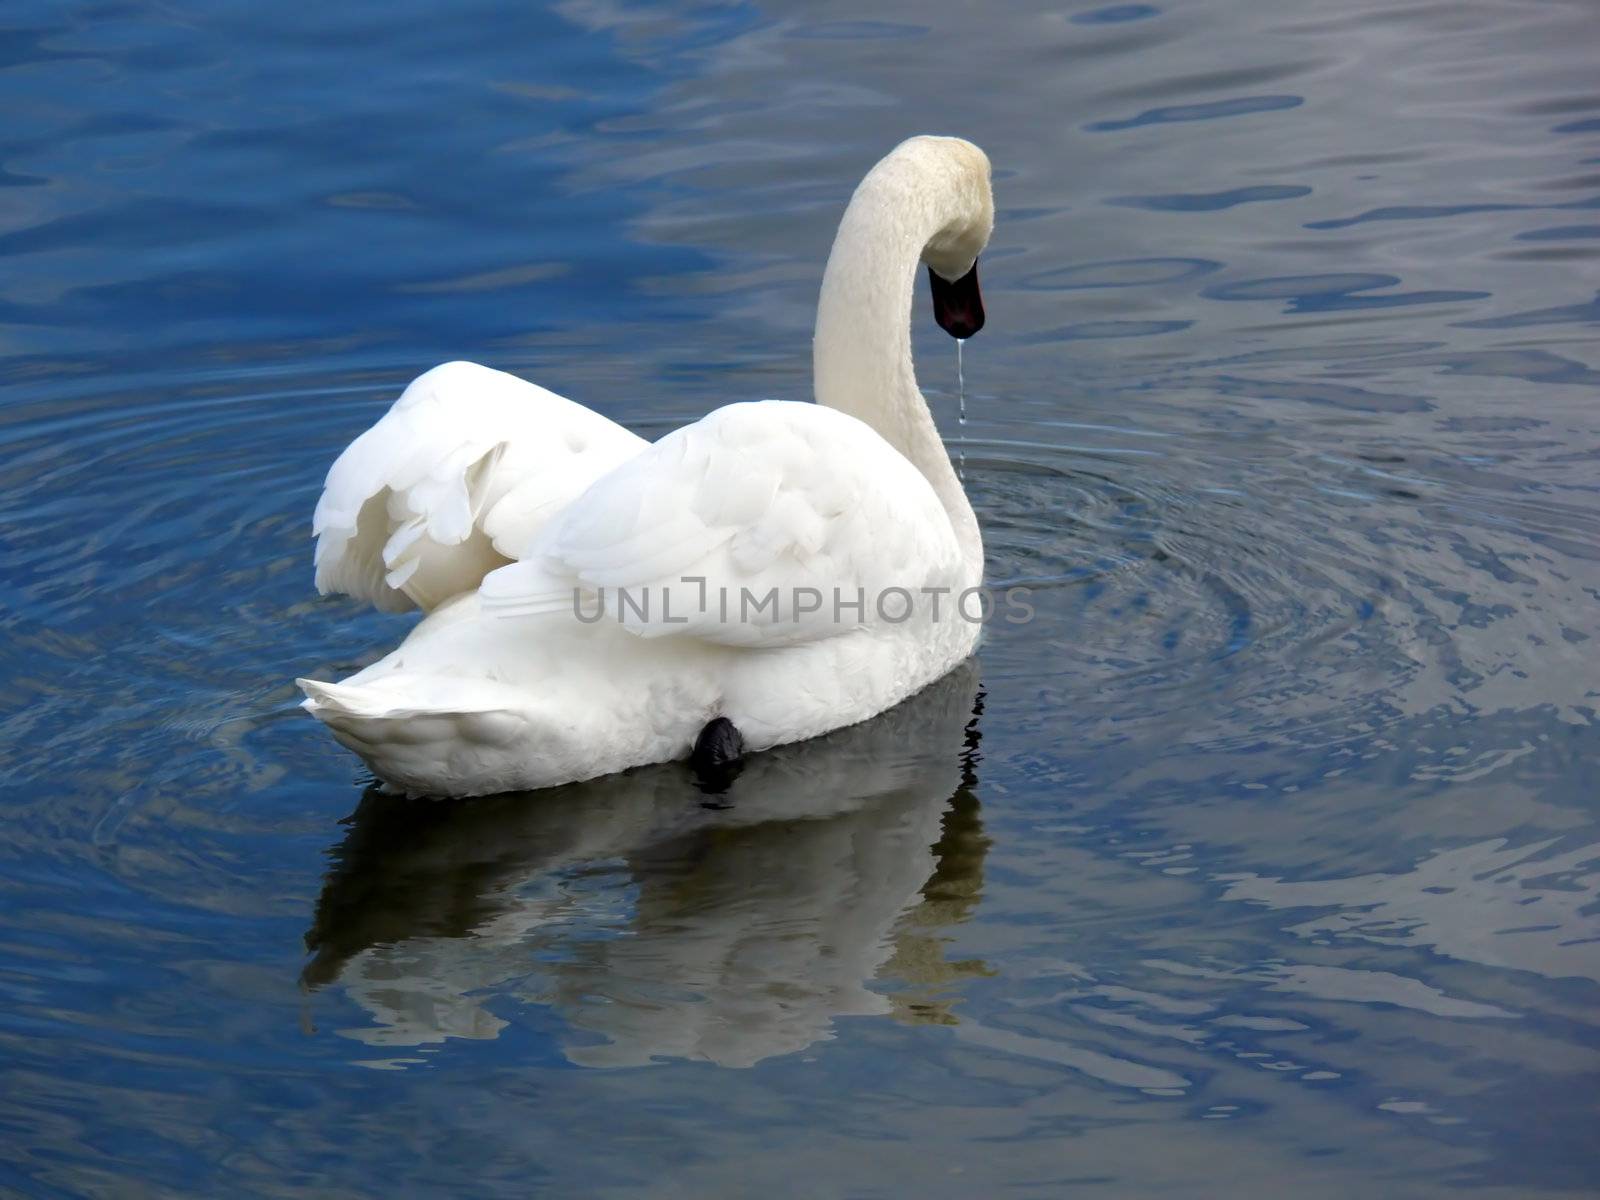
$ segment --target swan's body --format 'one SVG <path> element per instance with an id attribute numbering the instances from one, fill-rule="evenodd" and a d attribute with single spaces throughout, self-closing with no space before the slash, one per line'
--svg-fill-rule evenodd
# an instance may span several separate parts
<path id="1" fill-rule="evenodd" d="M 909 320 L 916 262 L 922 258 L 943 281 L 967 278 L 993 224 L 988 162 L 977 148 L 953 138 L 912 138 L 869 172 L 848 207 L 825 272 L 814 349 L 816 404 L 771 401 L 727 406 L 649 446 L 614 424 L 549 392 L 465 363 L 425 374 L 334 466 L 318 514 L 318 585 L 398 609 L 416 604 L 430 613 L 392 654 L 337 685 L 304 680 L 308 708 L 385 780 L 408 791 L 462 795 L 555 785 L 685 756 L 708 720 L 731 719 L 752 751 L 807 738 L 875 716 L 941 676 L 972 652 L 980 627 L 959 614 L 954 597 L 982 582 L 982 547 L 976 522 L 918 388 L 910 356 Z"/>

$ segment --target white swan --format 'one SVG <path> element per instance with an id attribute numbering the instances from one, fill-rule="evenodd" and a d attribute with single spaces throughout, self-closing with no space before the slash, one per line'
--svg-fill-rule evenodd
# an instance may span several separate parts
<path id="1" fill-rule="evenodd" d="M 868 173 L 848 205 L 825 270 L 814 341 L 815 404 L 770 401 L 729 405 L 649 446 L 595 413 L 512 377 L 464 363 L 425 373 L 334 465 L 316 514 L 318 585 L 396 609 L 416 604 L 430 613 L 392 654 L 338 684 L 300 680 L 308 709 L 388 783 L 410 792 L 459 796 L 545 787 L 686 756 L 708 725 L 752 751 L 804 739 L 875 716 L 940 677 L 972 652 L 980 627 L 959 612 L 954 597 L 982 582 L 983 551 L 978 526 L 914 377 L 908 328 L 917 261 L 928 264 L 939 323 L 960 338 L 982 326 L 975 265 L 994 224 L 988 159 L 959 138 L 918 137 L 901 144 Z"/>

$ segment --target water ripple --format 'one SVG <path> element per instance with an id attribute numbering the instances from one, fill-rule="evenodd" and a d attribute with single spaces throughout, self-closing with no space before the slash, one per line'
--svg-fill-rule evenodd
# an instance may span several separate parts
<path id="1" fill-rule="evenodd" d="M 1254 185 L 1210 193 L 1184 193 L 1164 195 L 1114 197 L 1105 202 L 1115 206 L 1147 209 L 1152 211 L 1205 212 L 1219 211 L 1250 203 L 1295 199 L 1311 194 L 1312 188 L 1296 185 Z"/>
<path id="2" fill-rule="evenodd" d="M 1088 132 L 1112 132 L 1153 125 L 1212 120 L 1296 108 L 1304 103 L 1304 97 L 1289 95 L 1267 95 L 1196 104 L 1164 106 L 1146 110 L 1131 118 L 1093 122 L 1082 126 Z"/>

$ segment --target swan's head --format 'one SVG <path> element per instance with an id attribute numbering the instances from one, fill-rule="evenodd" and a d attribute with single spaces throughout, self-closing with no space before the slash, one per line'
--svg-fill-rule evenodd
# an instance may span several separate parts
<path id="1" fill-rule="evenodd" d="M 819 398 L 851 412 L 856 401 L 840 399 L 845 393 L 871 390 L 852 381 L 863 378 L 858 359 L 885 361 L 906 340 L 913 254 L 930 272 L 936 320 L 946 332 L 961 340 L 983 328 L 984 313 L 975 266 L 993 231 L 994 209 L 989 159 L 980 148 L 958 137 L 917 136 L 900 143 L 867 173 L 847 206 L 827 262 L 818 312 L 816 350 Z M 886 333 L 884 321 L 899 327 Z"/>
<path id="2" fill-rule="evenodd" d="M 936 321 L 955 339 L 969 338 L 984 326 L 984 311 L 978 281 L 977 260 L 993 232 L 994 214 L 990 161 L 978 146 L 959 138 L 924 136 L 910 139 L 897 148 L 890 158 L 905 154 L 915 159 L 920 172 L 941 195 L 933 197 L 947 217 L 922 249 L 922 260 L 928 267 Z"/>

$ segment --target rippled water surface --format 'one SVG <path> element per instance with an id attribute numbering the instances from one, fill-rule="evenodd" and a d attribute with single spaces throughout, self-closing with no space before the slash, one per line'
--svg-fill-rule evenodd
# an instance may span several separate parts
<path id="1" fill-rule="evenodd" d="M 938 5 L 350 5 L 11 2 L 0 17 L 0 1193 L 22 1196 L 1427 1196 L 1548 1197 L 1600 1190 L 1600 820 L 1596 797 L 1600 536 L 1600 23 L 1589 1 Z M 977 662 L 878 722 L 756 760 L 715 809 L 671 766 L 534 796 L 449 805 L 386 798 L 296 705 L 295 674 L 345 672 L 394 644 L 407 622 L 313 596 L 307 523 L 327 464 L 421 369 L 460 356 L 523 373 L 652 435 L 729 400 L 808 395 L 810 321 L 831 230 L 857 177 L 897 139 L 925 130 L 971 136 L 994 158 L 1000 222 L 984 267 L 990 326 L 966 348 L 963 453 L 995 580 L 1031 587 L 1033 621 L 993 626 Z M 958 434 L 953 347 L 918 310 L 919 373 L 945 430 Z"/>

